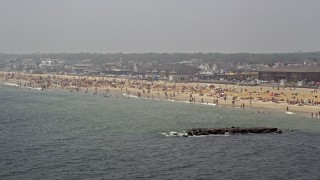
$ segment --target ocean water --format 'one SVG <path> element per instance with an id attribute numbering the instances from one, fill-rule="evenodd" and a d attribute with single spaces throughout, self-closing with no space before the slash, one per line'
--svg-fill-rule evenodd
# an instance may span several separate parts
<path id="1" fill-rule="evenodd" d="M 320 179 L 320 119 L 311 118 L 303 114 L 286 114 L 280 111 L 270 113 L 266 110 L 259 114 L 256 110 L 194 104 L 137 98 L 128 98 L 121 95 L 108 97 L 90 94 L 61 91 L 42 91 L 17 87 L 0 86 L 0 179 Z M 172 131 L 181 131 L 197 127 L 230 127 L 233 126 L 250 127 L 263 126 L 280 128 L 284 130 L 284 134 L 258 134 L 219 136 L 187 137 L 172 137 L 163 135 Z"/>

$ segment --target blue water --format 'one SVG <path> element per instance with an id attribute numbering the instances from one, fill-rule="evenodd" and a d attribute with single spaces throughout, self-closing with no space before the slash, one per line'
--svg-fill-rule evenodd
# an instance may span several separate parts
<path id="1" fill-rule="evenodd" d="M 266 112 L 258 114 L 257 110 L 241 109 L 176 102 L 150 100 L 135 98 L 126 98 L 114 95 L 108 98 L 98 95 L 57 91 L 40 91 L 14 87 L 0 86 L 0 179 L 320 179 L 320 119 L 311 118 L 301 114 L 288 115 L 283 112 Z M 230 126 L 253 127 L 257 126 L 276 127 L 284 130 L 284 134 L 243 135 L 192 137 L 167 137 L 162 134 L 172 131 L 182 131 L 190 128 L 201 127 L 232 127 Z"/>

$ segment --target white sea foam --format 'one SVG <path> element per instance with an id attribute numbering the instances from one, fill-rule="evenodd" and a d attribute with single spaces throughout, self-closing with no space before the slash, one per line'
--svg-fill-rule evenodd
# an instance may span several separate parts
<path id="1" fill-rule="evenodd" d="M 18 87 L 18 85 L 17 84 L 9 83 L 4 83 L 4 85 L 9 86 L 13 86 Z"/>
<path id="2" fill-rule="evenodd" d="M 166 136 L 167 137 L 185 137 L 188 135 L 184 132 L 180 132 L 172 131 L 168 133 L 161 133 L 161 134 Z"/>
<path id="3" fill-rule="evenodd" d="M 216 135 L 212 134 L 210 135 L 206 135 L 192 136 L 188 136 L 186 132 L 182 132 L 170 131 L 171 132 L 167 133 L 162 132 L 161 134 L 167 137 L 193 137 L 197 138 L 211 136 L 223 137 L 227 137 L 231 135 L 227 133 L 226 134 Z"/>
<path id="4" fill-rule="evenodd" d="M 19 87 L 19 85 L 12 83 L 5 83 L 2 85 L 8 86 Z M 42 88 L 35 88 L 27 86 L 28 87 L 20 86 L 22 87 L 31 89 L 36 90 L 42 90 Z"/>
<path id="5" fill-rule="evenodd" d="M 291 114 L 289 115 L 294 114 L 296 113 L 291 112 L 285 112 L 287 114 Z"/>
<path id="6" fill-rule="evenodd" d="M 42 90 L 42 88 L 38 88 L 28 87 L 29 89 L 38 90 Z"/>
<path id="7" fill-rule="evenodd" d="M 216 106 L 216 104 L 212 103 L 202 103 L 203 105 Z"/>
<path id="8" fill-rule="evenodd" d="M 124 92 L 123 96 L 127 97 L 136 98 L 140 98 L 137 96 L 133 95 L 129 95 L 125 93 Z"/>

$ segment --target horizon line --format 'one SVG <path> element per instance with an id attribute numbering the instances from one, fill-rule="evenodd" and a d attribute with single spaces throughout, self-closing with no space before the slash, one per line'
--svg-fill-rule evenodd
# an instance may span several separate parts
<path id="1" fill-rule="evenodd" d="M 320 49 L 319 51 L 306 51 L 288 52 L 267 52 L 269 53 L 263 52 L 258 52 L 260 53 L 254 52 L 235 52 L 231 53 L 219 52 L 43 52 L 43 53 L 39 51 L 40 52 L 22 53 L 10 53 L 0 52 L 0 54 L 5 55 L 29 55 L 36 54 L 40 55 L 49 54 L 153 54 L 151 53 L 156 54 L 297 54 L 302 53 L 300 54 L 307 53 L 320 53 Z"/>

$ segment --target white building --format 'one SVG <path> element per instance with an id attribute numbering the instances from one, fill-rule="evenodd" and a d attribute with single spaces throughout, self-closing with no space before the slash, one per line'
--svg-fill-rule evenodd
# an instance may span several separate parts
<path id="1" fill-rule="evenodd" d="M 190 80 L 190 76 L 188 75 L 170 75 L 169 77 L 169 81 L 175 82 L 179 82 L 188 81 Z"/>
<path id="2" fill-rule="evenodd" d="M 202 64 L 197 68 L 201 69 L 199 73 L 201 75 L 212 76 L 216 73 L 218 73 L 218 69 L 216 64 L 213 64 L 211 69 L 210 65 L 207 63 L 203 64 Z"/>

